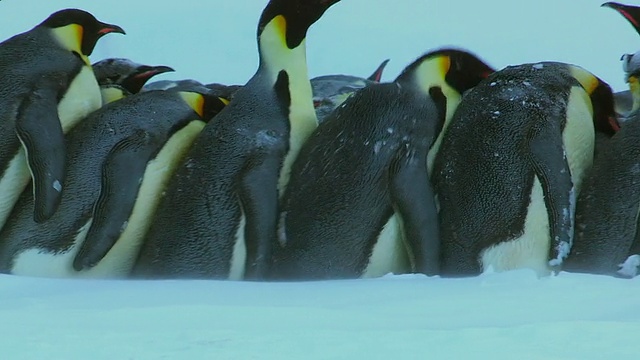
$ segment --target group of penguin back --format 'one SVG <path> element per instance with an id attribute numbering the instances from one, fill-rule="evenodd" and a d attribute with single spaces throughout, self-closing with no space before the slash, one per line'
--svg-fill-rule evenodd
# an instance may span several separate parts
<path id="1" fill-rule="evenodd" d="M 77 8 L 58 11 L 32 29 L 0 44 L 0 272 L 27 276 L 159 279 L 175 278 L 283 281 L 359 278 L 408 273 L 453 277 L 528 268 L 543 276 L 563 270 L 634 278 L 640 266 L 640 240 L 636 237 L 640 205 L 640 143 L 635 140 L 640 114 L 640 54 L 622 57 L 631 92 L 614 94 L 607 83 L 577 65 L 555 62 L 520 64 L 496 70 L 472 53 L 459 48 L 439 48 L 420 56 L 390 82 L 380 82 L 387 59 L 367 78 L 337 74 L 308 79 L 305 44 L 307 31 L 337 0 L 269 0 L 256 28 L 260 66 L 245 85 L 203 84 L 194 80 L 146 82 L 156 75 L 174 70 L 170 67 L 144 65 L 116 57 L 91 64 L 88 59 L 101 36 L 125 31 Z M 617 3 L 602 4 L 623 14 L 639 29 L 639 8 Z"/>

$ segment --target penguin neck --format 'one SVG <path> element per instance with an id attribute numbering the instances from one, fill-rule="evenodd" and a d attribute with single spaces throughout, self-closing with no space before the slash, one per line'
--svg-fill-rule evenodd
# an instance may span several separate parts
<path id="1" fill-rule="evenodd" d="M 80 57 L 86 65 L 91 65 L 87 55 L 83 54 L 81 50 L 81 46 L 84 33 L 84 29 L 81 25 L 77 24 L 71 24 L 65 26 L 51 29 L 53 36 L 62 48 L 66 49 L 79 55 Z"/>
<path id="2" fill-rule="evenodd" d="M 278 15 L 271 20 L 263 29 L 258 38 L 260 61 L 260 66 L 258 71 L 268 78 L 269 84 L 275 85 L 279 72 L 283 70 L 287 72 L 289 79 L 289 89 L 291 100 L 288 119 L 290 128 L 289 143 L 289 150 L 285 158 L 279 184 L 280 195 L 284 192 L 284 187 L 288 180 L 290 167 L 302 145 L 315 129 L 318 123 L 313 105 L 312 92 L 306 61 L 306 42 L 305 38 L 297 47 L 291 49 L 287 46 L 286 37 L 286 20 L 284 16 Z"/>
<path id="3" fill-rule="evenodd" d="M 431 174 L 435 157 L 442 142 L 446 130 L 457 107 L 461 100 L 461 94 L 446 82 L 446 75 L 450 68 L 450 57 L 434 57 L 424 61 L 415 69 L 412 81 L 419 87 L 420 91 L 429 96 L 429 90 L 433 87 L 439 87 L 446 99 L 446 112 L 443 126 L 440 132 L 436 138 L 428 154 L 427 161 L 428 172 Z"/>
<path id="4" fill-rule="evenodd" d="M 638 78 L 634 77 L 636 76 L 632 76 L 628 78 L 629 87 L 633 101 L 631 112 L 635 112 L 639 110 L 640 108 L 640 85 L 638 82 Z"/>
<path id="5" fill-rule="evenodd" d="M 100 90 L 102 99 L 102 104 L 103 106 L 112 102 L 120 100 L 125 97 L 131 95 L 125 89 L 117 85 L 104 85 L 100 86 Z"/>
<path id="6" fill-rule="evenodd" d="M 459 102 L 460 102 L 461 94 L 446 82 L 445 78 L 450 68 L 450 58 L 445 56 L 438 56 L 424 61 L 414 70 L 413 81 L 420 89 L 424 94 L 429 95 L 429 90 L 433 87 L 439 87 L 447 99 L 447 104 L 445 122 L 446 126 Z"/>

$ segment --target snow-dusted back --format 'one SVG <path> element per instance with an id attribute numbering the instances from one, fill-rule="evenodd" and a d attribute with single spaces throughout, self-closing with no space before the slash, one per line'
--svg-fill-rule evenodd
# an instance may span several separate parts
<path id="1" fill-rule="evenodd" d="M 532 271 L 525 270 L 466 279 L 445 279 L 416 276 L 398 276 L 367 280 L 296 283 L 265 283 L 205 281 L 113 281 L 57 280 L 0 276 L 0 359 L 365 359 L 631 359 L 639 356 L 637 341 L 640 331 L 640 278 L 624 280 L 601 276 L 562 273 L 558 276 L 538 280 Z M 498 69 L 511 64 L 551 60 L 568 62 L 585 67 L 609 83 L 617 91 L 625 89 L 619 56 L 640 50 L 640 37 L 616 11 L 599 7 L 603 0 L 472 1 L 438 0 L 345 0 L 329 9 L 310 30 L 307 43 L 310 76 L 342 73 L 367 77 L 383 59 L 391 58 L 382 80 L 391 80 L 410 62 L 429 49 L 450 45 L 469 49 Z M 128 35 L 112 35 L 100 40 L 91 58 L 93 62 L 110 57 L 125 57 L 141 63 L 172 66 L 177 72 L 160 75 L 153 80 L 191 78 L 206 83 L 244 84 L 257 68 L 256 23 L 267 0 L 182 0 L 178 1 L 124 0 L 94 1 L 78 0 L 0 0 L 0 39 L 28 30 L 57 10 L 74 6 L 91 12 L 100 20 L 122 26 Z"/>

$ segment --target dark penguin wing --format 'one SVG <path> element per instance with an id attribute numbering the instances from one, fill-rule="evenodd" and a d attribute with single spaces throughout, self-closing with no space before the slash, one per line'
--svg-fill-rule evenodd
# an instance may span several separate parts
<path id="1" fill-rule="evenodd" d="M 260 279 L 267 276 L 268 267 L 272 256 L 272 246 L 276 241 L 278 222 L 278 212 L 273 210 L 278 208 L 278 183 L 283 159 L 288 148 L 280 136 L 265 131 L 257 135 L 259 153 L 249 158 L 240 175 L 239 199 L 244 213 L 246 222 L 245 229 L 246 262 L 245 267 L 245 278 Z M 274 86 L 275 93 L 281 103 L 286 107 L 290 106 L 291 98 L 289 91 L 289 79 L 286 72 L 281 71 Z"/>
<path id="2" fill-rule="evenodd" d="M 57 109 L 58 103 L 57 98 L 58 88 L 54 86 L 40 86 L 36 90 L 27 95 L 19 106 L 16 122 L 16 133 L 26 151 L 28 164 L 33 180 L 34 206 L 34 220 L 39 223 L 43 222 L 51 217 L 55 212 L 60 202 L 65 173 L 65 148 L 63 131 Z"/>
<path id="3" fill-rule="evenodd" d="M 413 260 L 414 271 L 430 275 L 439 274 L 440 243 L 438 219 L 438 214 L 436 209 L 433 190 L 429 180 L 426 162 L 427 152 L 425 147 L 423 155 L 419 153 L 406 143 L 398 151 L 389 168 L 391 200 L 395 211 L 400 215 L 405 240 L 411 250 L 410 256 Z"/>
<path id="4" fill-rule="evenodd" d="M 86 239 L 74 260 L 73 266 L 78 271 L 95 266 L 111 249 L 126 227 L 127 221 L 131 215 L 146 168 L 147 164 L 162 146 L 160 138 L 147 131 L 138 129 L 135 133 L 117 143 L 111 150 L 104 162 L 102 169 L 102 179 L 100 193 L 93 210 L 93 221 L 86 235 Z"/>
<path id="5" fill-rule="evenodd" d="M 557 116 L 557 118 L 543 119 L 533 122 L 526 135 L 526 141 L 529 151 L 525 151 L 526 157 L 540 182 L 543 190 L 544 200 L 549 216 L 550 236 L 551 242 L 549 258 L 551 266 L 559 266 L 567 255 L 572 244 L 575 202 L 575 192 L 562 140 L 562 127 L 566 120 L 563 113 L 553 113 L 550 117 Z"/>
<path id="6" fill-rule="evenodd" d="M 247 161 L 249 162 L 240 175 L 238 194 L 246 222 L 245 233 L 246 258 L 252 261 L 247 261 L 245 268 L 245 278 L 260 279 L 267 274 L 272 245 L 275 241 L 275 230 L 277 226 L 278 215 L 272 210 L 278 207 L 278 194 L 277 187 L 284 149 L 281 151 L 266 151 L 259 154 L 255 154 Z M 274 231 L 266 231 L 273 229 Z"/>

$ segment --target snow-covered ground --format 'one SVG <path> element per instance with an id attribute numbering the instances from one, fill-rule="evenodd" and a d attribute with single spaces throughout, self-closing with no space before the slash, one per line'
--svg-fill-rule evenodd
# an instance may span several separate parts
<path id="1" fill-rule="evenodd" d="M 299 283 L 262 283 L 202 281 L 101 281 L 36 279 L 0 275 L 0 359 L 439 359 L 614 359 L 638 357 L 640 326 L 640 279 L 623 280 L 606 277 L 563 273 L 555 277 L 538 279 L 528 270 L 463 279 L 449 279 L 403 276 L 364 280 Z M 338 73 L 368 75 L 384 58 L 392 58 L 383 79 L 393 79 L 403 67 L 426 50 L 446 45 L 468 48 L 498 68 L 511 64 L 549 60 L 572 62 L 593 71 L 618 90 L 624 90 L 619 55 L 640 49 L 640 37 L 617 12 L 599 7 L 602 0 L 473 1 L 451 0 L 344 0 L 330 9 L 308 34 L 308 59 L 311 76 Z M 128 32 L 127 36 L 109 35 L 100 41 L 91 60 L 123 56 L 142 63 L 172 65 L 178 72 L 158 76 L 157 80 L 191 78 L 206 82 L 242 84 L 251 76 L 257 65 L 255 26 L 266 0 L 222 1 L 182 0 L 178 1 L 124 0 L 96 1 L 70 0 L 0 0 L 0 39 L 29 29 L 57 9 L 76 6 L 90 11 L 102 21 L 118 24 Z"/>
<path id="2" fill-rule="evenodd" d="M 443 279 L 418 276 L 402 276 L 365 280 L 300 283 L 263 283 L 196 281 L 116 281 L 48 280 L 0 276 L 0 359 L 244 359 L 519 359 L 576 359 L 631 359 L 637 357 L 640 328 L 640 279 L 630 281 L 597 276 L 562 273 L 558 276 L 539 280 L 528 270 L 464 279 Z"/>

